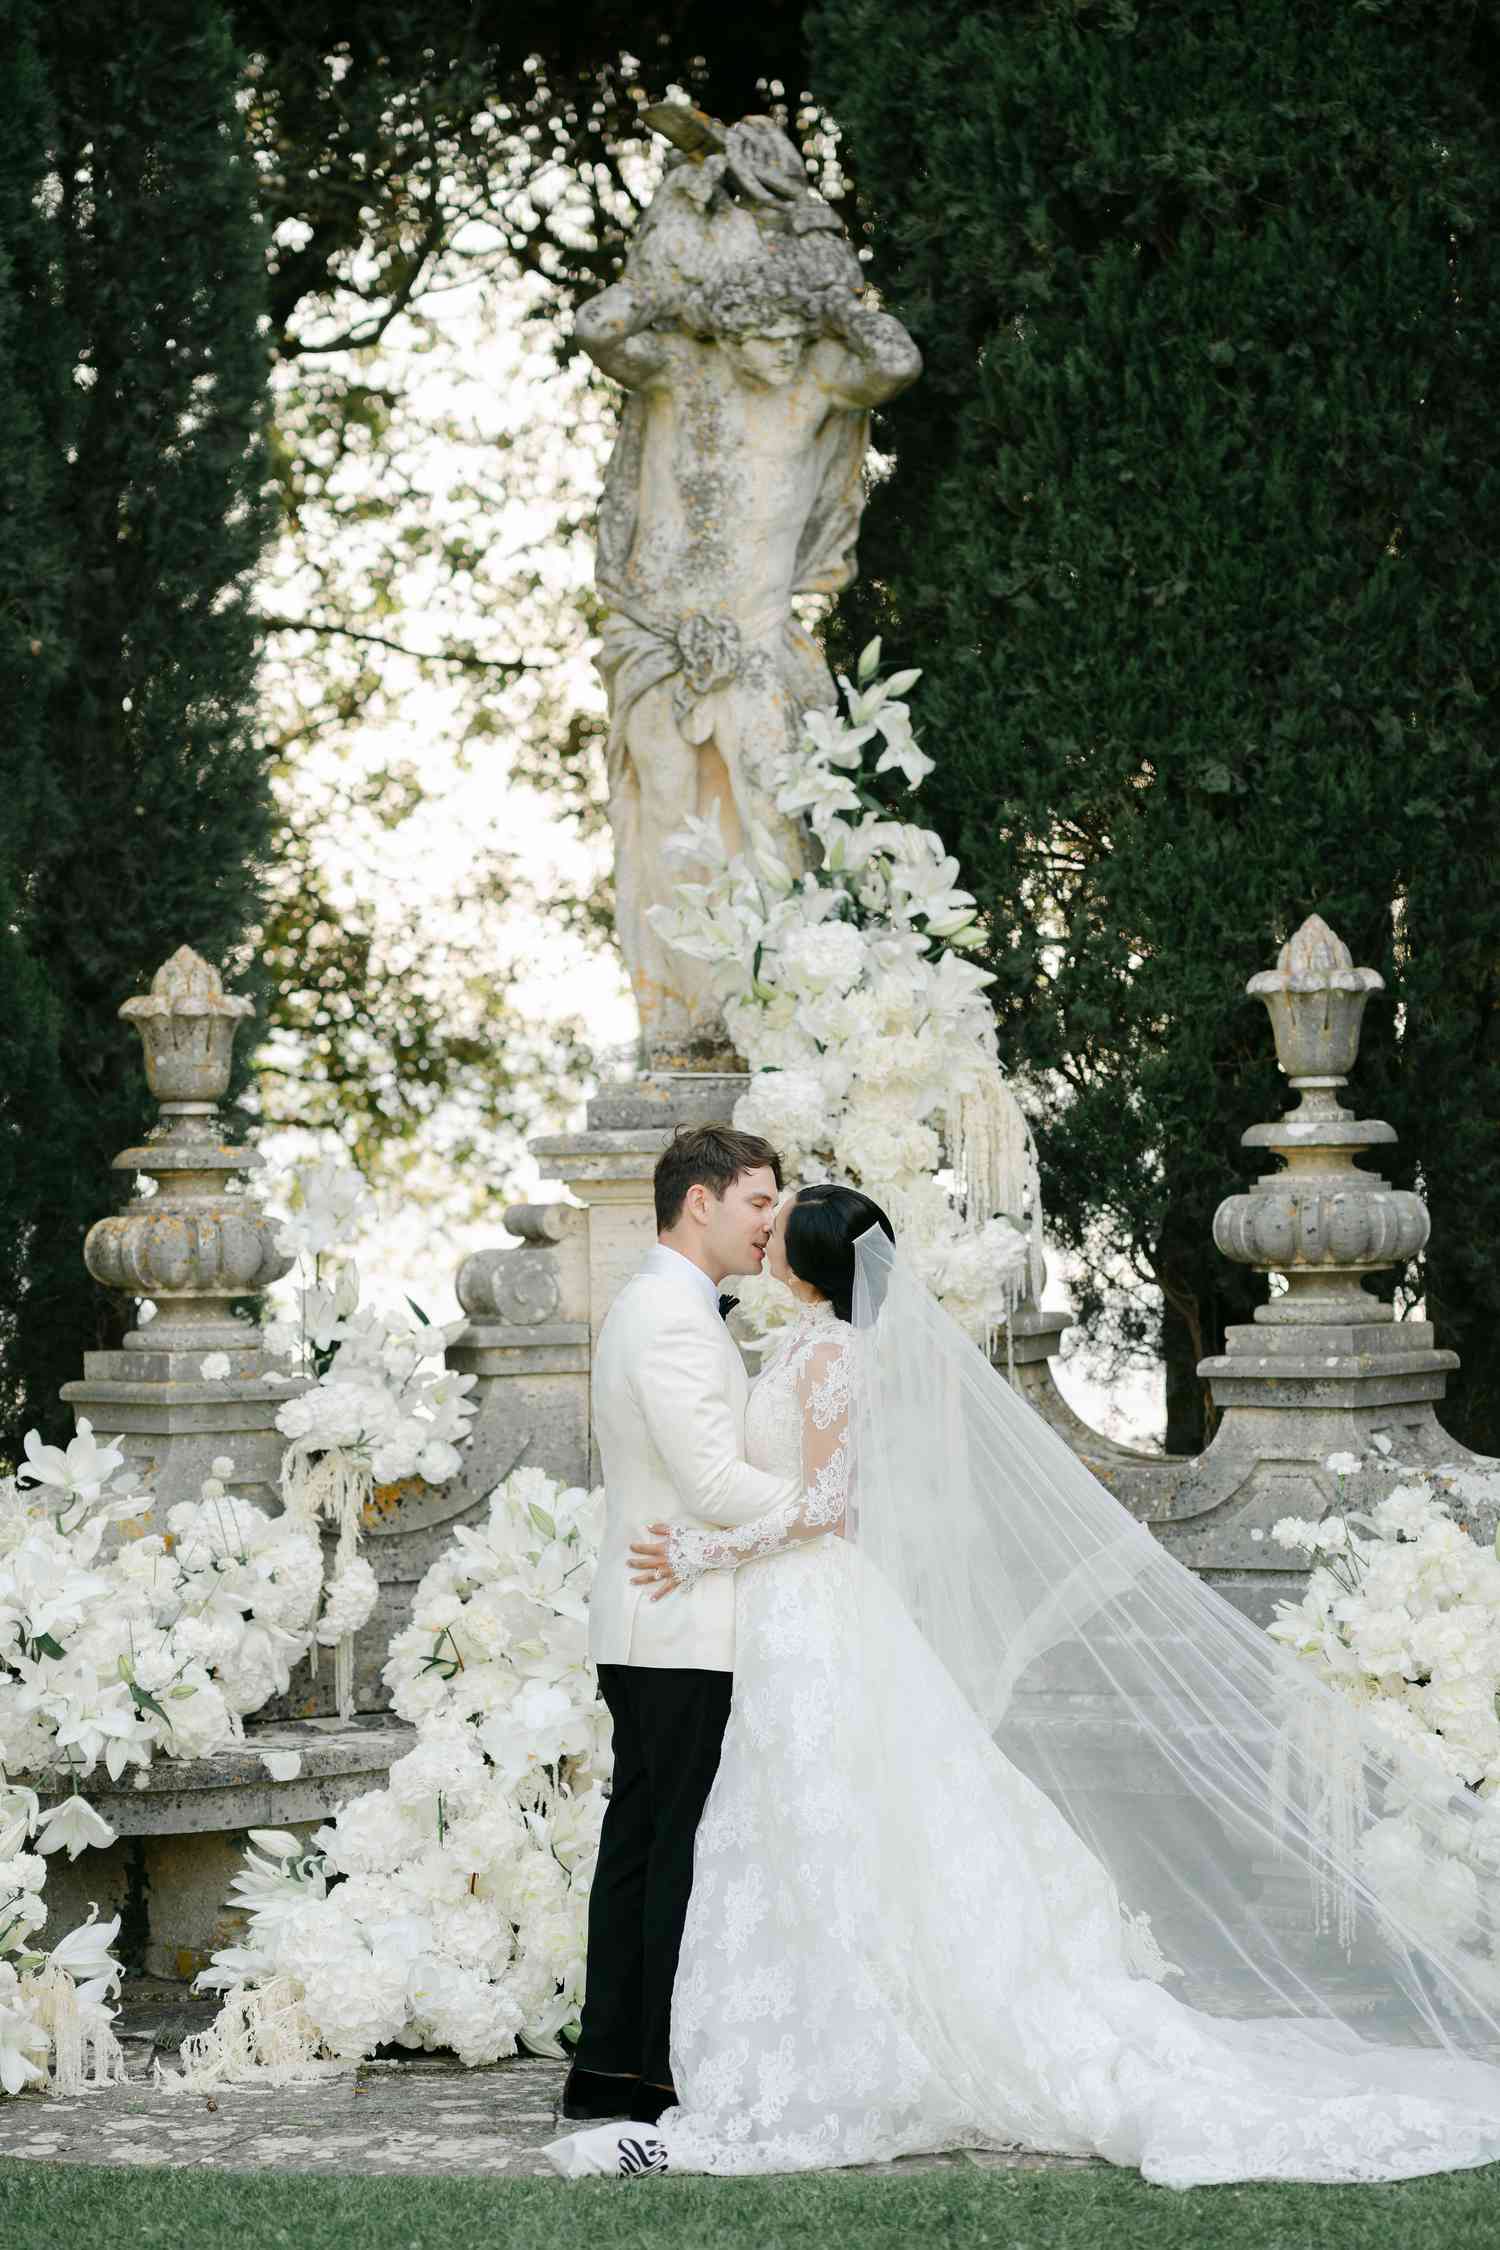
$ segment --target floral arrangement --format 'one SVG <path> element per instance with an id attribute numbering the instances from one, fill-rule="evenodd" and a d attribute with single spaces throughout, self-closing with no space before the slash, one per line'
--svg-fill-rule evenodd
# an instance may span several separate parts
<path id="1" fill-rule="evenodd" d="M 1373 1437 L 1373 1464 L 1340 1452 L 1325 1463 L 1337 1479 L 1341 1505 L 1321 1520 L 1281 1518 L 1271 1538 L 1312 1564 L 1306 1590 L 1298 1602 L 1282 1601 L 1268 1630 L 1365 1716 L 1391 1747 L 1378 1818 L 1368 1818 L 1368 1768 L 1358 1733 L 1341 1746 L 1321 1727 L 1317 1751 L 1327 1770 L 1327 1803 L 1373 1892 L 1410 1931 L 1465 1948 L 1469 1980 L 1500 1997 L 1500 1959 L 1475 1949 L 1486 1940 L 1483 1901 L 1500 1873 L 1500 1802 L 1479 1818 L 1479 1804 L 1500 1797 L 1500 1547 L 1472 1539 L 1461 1515 L 1500 1501 L 1500 1477 L 1463 1469 L 1418 1473 L 1393 1462 L 1389 1438 Z M 1399 1480 L 1367 1510 L 1345 1506 L 1346 1479 L 1368 1467 Z M 1456 1818 L 1454 1786 L 1473 1793 L 1476 1818 Z M 1352 1929 L 1347 1902 L 1340 1917 Z"/>
<path id="2" fill-rule="evenodd" d="M 677 906 L 651 909 L 652 923 L 677 950 L 711 964 L 729 1032 L 753 1075 L 735 1122 L 772 1140 L 801 1179 L 847 1178 L 888 1207 L 924 1280 L 971 1333 L 987 1337 L 1027 1291 L 1041 1287 L 1039 1182 L 1032 1138 L 998 1063 L 993 1014 L 983 994 L 994 978 L 964 957 L 980 936 L 973 897 L 959 886 L 959 868 L 935 833 L 890 817 L 869 782 L 896 769 L 914 791 L 933 765 L 915 741 L 906 695 L 921 675 L 912 669 L 879 679 L 880 641 L 863 650 L 854 683 L 841 677 L 844 712 L 807 712 L 800 748 L 788 759 L 776 800 L 782 812 L 807 817 L 820 863 L 798 878 L 768 849 L 729 858 L 715 818 L 690 818 L 670 848 L 707 871 L 705 880 L 680 883 Z M 766 1327 L 786 1310 L 770 1277 L 743 1284 L 745 1312 Z"/>
<path id="3" fill-rule="evenodd" d="M 111 2027 L 116 2010 L 108 2003 L 120 1984 L 121 1972 L 110 1951 L 119 1931 L 119 1917 L 100 1925 L 93 1916 L 46 1952 L 31 1942 L 48 1917 L 43 1899 L 46 1855 L 66 1846 L 72 1858 L 86 1844 L 111 1838 L 107 1827 L 76 1798 L 42 1813 L 36 1792 L 0 1783 L 0 2091 L 12 2096 L 34 2086 L 58 2093 L 76 2093 L 87 2083 L 117 2083 L 124 2078 L 123 2057 Z"/>
<path id="4" fill-rule="evenodd" d="M 1323 1681 L 1369 1709 L 1375 1722 L 1395 1741 L 1427 1754 L 1454 1778 L 1485 1797 L 1500 1793 L 1500 1723 L 1495 1695 L 1500 1686 L 1500 1558 L 1492 1545 L 1478 1545 L 1452 1510 L 1500 1499 L 1500 1478 L 1456 1470 L 1431 1478 L 1389 1463 L 1390 1439 L 1376 1437 L 1377 1457 L 1398 1482 L 1366 1512 L 1340 1507 L 1320 1522 L 1286 1517 L 1272 1527 L 1273 1541 L 1308 1558 L 1313 1567 L 1301 1601 L 1279 1603 L 1269 1632 L 1311 1664 Z M 1334 1454 L 1326 1464 L 1344 1493 L 1344 1480 L 1362 1467 L 1353 1454 Z"/>
<path id="5" fill-rule="evenodd" d="M 0 1482 L 0 2089 L 10 2095 L 37 2084 L 62 2093 L 123 2075 L 107 1999 L 121 1978 L 109 1952 L 120 1924 L 86 1925 L 45 1954 L 32 1949 L 32 1936 L 45 1920 L 46 1855 L 109 1846 L 115 1833 L 78 1789 L 100 1765 L 115 1785 L 133 1768 L 141 1781 L 155 1759 L 206 1756 L 242 1738 L 243 1716 L 289 1685 L 290 1670 L 310 1646 L 323 1578 L 320 1542 L 303 1524 L 268 1515 L 225 1488 L 233 1462 L 216 1458 L 196 1501 L 172 1507 L 164 1536 L 143 1531 L 152 1500 L 136 1489 L 119 1448 L 98 1442 L 85 1419 L 67 1448 L 45 1446 L 29 1431 L 18 1476 Z M 21 1773 L 71 1791 L 43 1811 L 37 1792 L 10 1779 Z M 107 1556 L 101 1545 L 112 1521 L 140 1531 Z"/>
<path id="6" fill-rule="evenodd" d="M 198 1983 L 227 1995 L 214 2027 L 183 2050 L 189 2086 L 242 2078 L 291 2077 L 370 2054 L 380 2044 L 452 2048 L 470 2065 L 526 2048 L 557 2054 L 581 2007 L 587 1900 L 609 1772 L 608 1720 L 587 1661 L 587 1605 L 601 1525 L 602 1493 L 562 1487 L 538 1469 L 518 1468 L 492 1493 L 484 1526 L 462 1526 L 417 1587 L 411 1622 L 394 1640 L 384 1676 L 398 1714 L 417 1725 L 416 1747 L 392 1766 L 387 1787 L 355 1798 L 305 1846 L 288 1831 L 256 1831 L 231 1900 L 249 1914 L 245 1942 L 217 1953 Z"/>
<path id="7" fill-rule="evenodd" d="M 362 1514 L 376 1485 L 418 1476 L 435 1486 L 455 1475 L 475 1408 L 467 1396 L 477 1379 L 446 1370 L 441 1356 L 466 1323 L 431 1324 L 414 1305 L 405 1313 L 361 1309 L 359 1272 L 353 1260 L 332 1255 L 372 1210 L 370 1193 L 355 1169 L 331 1159 L 289 1171 L 271 1190 L 287 1209 L 276 1235 L 277 1247 L 298 1260 L 300 1275 L 296 1317 L 274 1317 L 261 1328 L 266 1351 L 309 1382 L 307 1388 L 279 1408 L 276 1427 L 290 1442 L 283 1458 L 282 1489 L 288 1514 L 305 1522 L 324 1520 L 338 1530 L 338 1545 L 316 1641 L 335 1650 L 335 1692 L 341 1716 L 353 1716 L 353 1638 L 373 1613 L 379 1592 L 373 1571 L 358 1551 Z"/>
<path id="8" fill-rule="evenodd" d="M 234 1464 L 217 1458 L 197 1500 L 171 1509 L 166 1533 L 129 1537 L 108 1557 L 100 1549 L 110 1522 L 144 1523 L 153 1503 L 135 1486 L 118 1447 L 99 1444 L 85 1419 L 67 1448 L 47 1447 L 30 1431 L 19 1475 L 0 1485 L 0 1776 L 24 1774 L 78 1784 L 102 1764 L 112 1783 L 161 1755 L 179 1758 L 211 1754 L 243 1736 L 242 1717 L 288 1686 L 291 1669 L 310 1646 L 323 1578 L 319 1543 L 303 1524 L 269 1515 L 225 1489 Z M 112 1840 L 106 1825 L 85 1807 L 70 1819 L 97 1822 L 96 1844 Z"/>

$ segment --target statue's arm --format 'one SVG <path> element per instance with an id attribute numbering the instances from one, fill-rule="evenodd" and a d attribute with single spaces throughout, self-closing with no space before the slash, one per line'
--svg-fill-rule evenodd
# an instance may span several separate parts
<path id="1" fill-rule="evenodd" d="M 913 383 L 923 369 L 920 353 L 906 330 L 893 315 L 864 308 L 853 298 L 840 301 L 825 319 L 824 333 L 833 346 L 824 384 L 839 406 L 867 409 L 883 403 Z"/>
<path id="2" fill-rule="evenodd" d="M 661 379 L 670 365 L 673 339 L 652 326 L 672 311 L 658 297 L 626 279 L 611 286 L 580 308 L 575 317 L 574 335 L 587 353 L 604 372 L 628 388 L 644 388 Z"/>

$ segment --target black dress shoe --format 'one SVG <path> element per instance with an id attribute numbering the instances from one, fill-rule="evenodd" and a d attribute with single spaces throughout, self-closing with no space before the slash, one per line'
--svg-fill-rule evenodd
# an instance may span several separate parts
<path id="1" fill-rule="evenodd" d="M 637 2078 L 593 2072 L 574 2063 L 568 2074 L 558 2106 L 558 2118 L 571 2122 L 603 2122 L 616 2119 L 632 2119 L 642 2116 L 636 2107 L 640 2082 Z"/>
<path id="2" fill-rule="evenodd" d="M 631 2112 L 632 2119 L 643 2124 L 656 2124 L 665 2111 L 677 2105 L 678 2097 L 674 2089 L 651 2085 L 641 2080 L 636 2086 L 634 2098 L 636 2105 Z"/>

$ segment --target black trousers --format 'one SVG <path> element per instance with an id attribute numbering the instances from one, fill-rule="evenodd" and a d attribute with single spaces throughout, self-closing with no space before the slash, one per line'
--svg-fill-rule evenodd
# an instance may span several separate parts
<path id="1" fill-rule="evenodd" d="M 718 1765 L 733 1683 L 729 1672 L 603 1664 L 597 1668 L 600 1687 L 614 1724 L 614 1767 L 589 1905 L 586 1990 L 575 2062 L 582 2068 L 607 2074 L 638 2075 L 655 2085 L 670 2086 L 670 2003 L 691 1883 L 695 1832 Z"/>

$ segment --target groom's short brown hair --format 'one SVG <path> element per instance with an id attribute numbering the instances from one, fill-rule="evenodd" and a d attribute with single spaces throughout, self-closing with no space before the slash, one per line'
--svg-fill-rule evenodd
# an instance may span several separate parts
<path id="1" fill-rule="evenodd" d="M 688 1189 L 695 1184 L 706 1184 L 718 1200 L 741 1173 L 764 1167 L 771 1169 L 779 1190 L 783 1184 L 780 1156 L 765 1139 L 724 1126 L 680 1127 L 656 1164 L 654 1176 L 655 1213 L 658 1233 L 673 1227 L 681 1214 Z"/>

